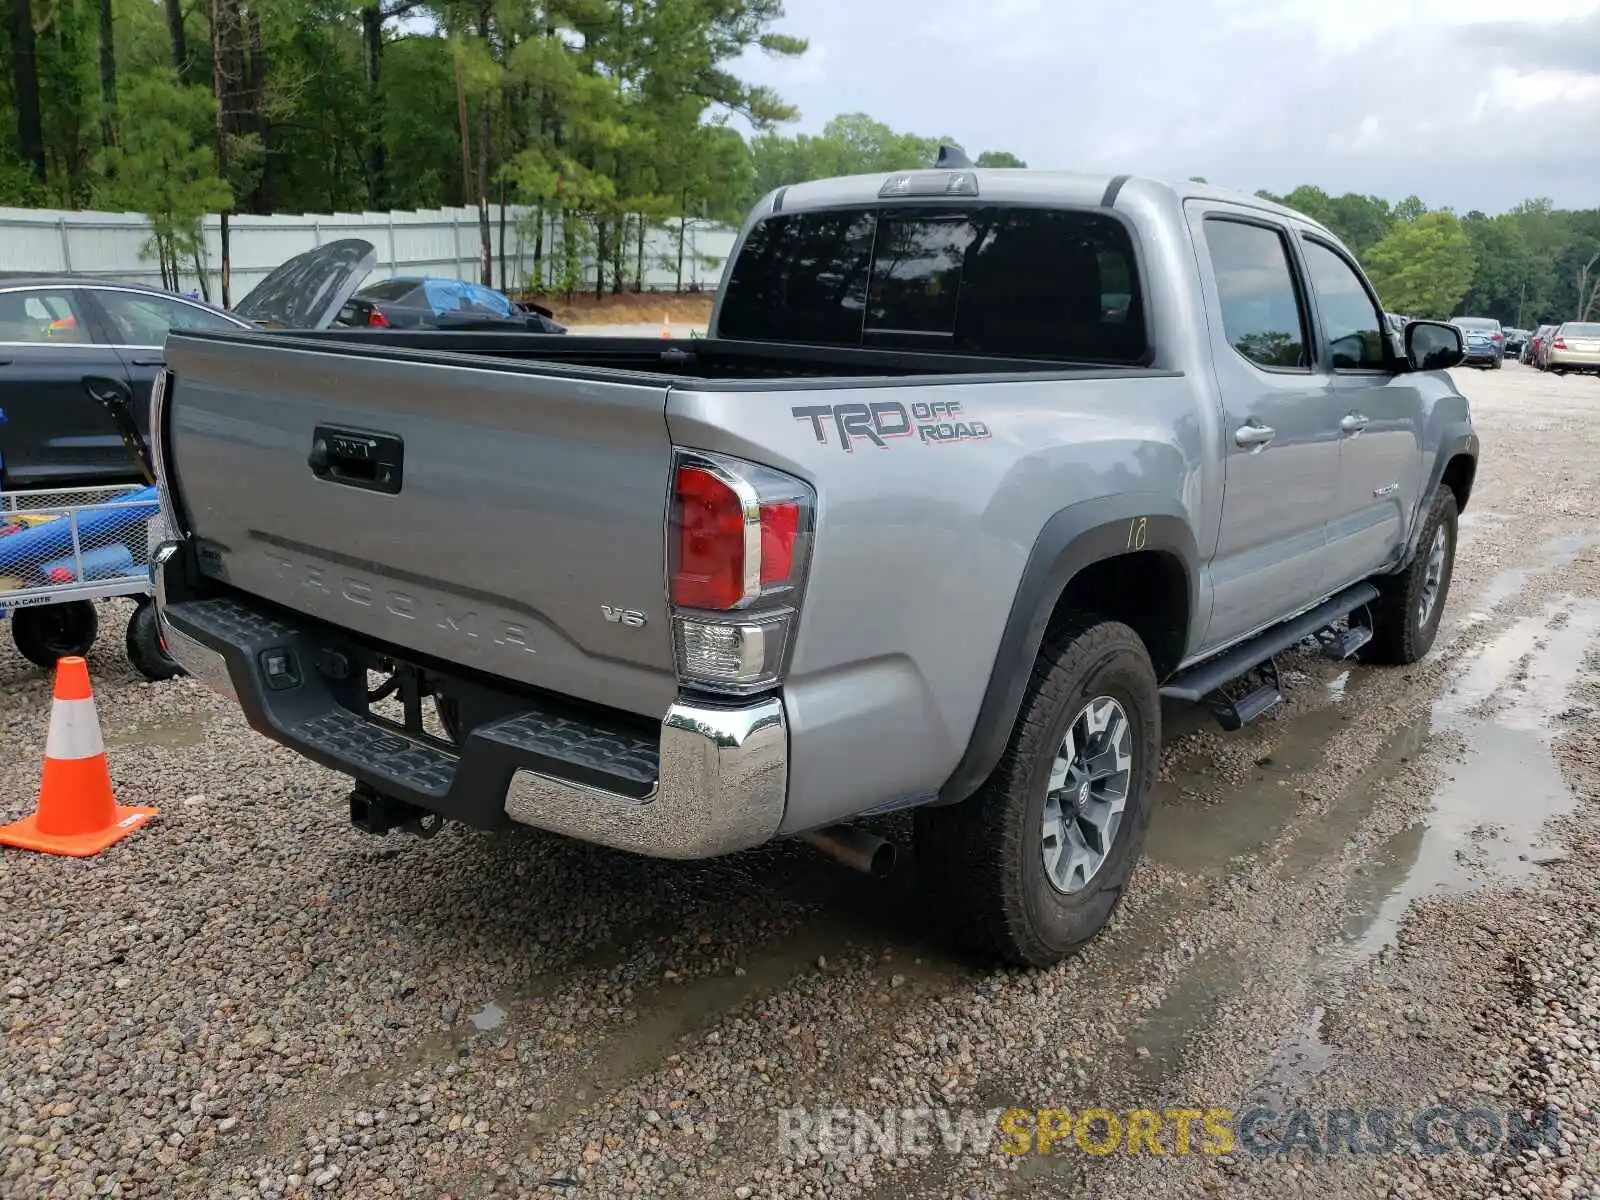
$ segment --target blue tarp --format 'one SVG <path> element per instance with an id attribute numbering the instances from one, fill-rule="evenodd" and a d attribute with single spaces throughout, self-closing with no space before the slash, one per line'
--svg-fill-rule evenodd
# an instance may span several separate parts
<path id="1" fill-rule="evenodd" d="M 423 281 L 424 294 L 435 315 L 440 316 L 463 309 L 469 304 L 474 304 L 497 315 L 509 317 L 513 311 L 509 300 L 499 292 L 470 282 L 444 279 L 427 279 Z"/>

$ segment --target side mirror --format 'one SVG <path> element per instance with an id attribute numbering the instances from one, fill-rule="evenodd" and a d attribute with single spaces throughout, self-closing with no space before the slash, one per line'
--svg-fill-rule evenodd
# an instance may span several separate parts
<path id="1" fill-rule="evenodd" d="M 1411 369 L 1417 371 L 1443 370 L 1458 365 L 1464 358 L 1465 350 L 1463 334 L 1457 327 L 1448 323 L 1422 320 L 1407 322 L 1404 333 L 1404 346 L 1406 359 Z"/>

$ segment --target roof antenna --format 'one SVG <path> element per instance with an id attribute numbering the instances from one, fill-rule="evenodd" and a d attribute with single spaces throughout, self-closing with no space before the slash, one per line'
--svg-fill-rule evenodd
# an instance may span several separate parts
<path id="1" fill-rule="evenodd" d="M 970 161 L 960 147 L 947 144 L 940 144 L 937 160 L 935 165 L 936 169 L 972 169 L 974 164 Z"/>

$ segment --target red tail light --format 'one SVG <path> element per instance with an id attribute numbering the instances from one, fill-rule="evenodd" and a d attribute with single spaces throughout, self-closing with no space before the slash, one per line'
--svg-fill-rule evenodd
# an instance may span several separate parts
<path id="1" fill-rule="evenodd" d="M 800 527 L 800 504 L 792 500 L 762 502 L 743 481 L 730 481 L 707 467 L 680 465 L 675 478 L 674 506 L 677 552 L 671 583 L 671 599 L 674 606 L 725 611 L 754 599 L 764 589 L 791 581 L 795 564 L 795 545 Z M 751 507 L 759 514 L 757 521 L 747 520 Z"/>
<path id="2" fill-rule="evenodd" d="M 762 504 L 760 508 L 761 540 L 761 585 L 765 587 L 790 581 L 793 572 L 795 542 L 800 524 L 800 505 L 793 501 Z"/>
<path id="3" fill-rule="evenodd" d="M 1496 332 L 1492 335 L 1494 340 L 1498 342 L 1503 341 L 1505 336 L 1503 332 Z"/>
<path id="4" fill-rule="evenodd" d="M 681 466 L 676 473 L 674 504 L 678 536 L 677 559 L 671 580 L 671 599 L 676 606 L 722 610 L 730 609 L 745 599 L 748 591 L 745 559 L 748 541 L 744 502 L 733 486 L 709 470 L 698 466 Z"/>
<path id="5" fill-rule="evenodd" d="M 720 455 L 683 451 L 674 471 L 670 518 L 668 579 L 678 677 L 685 685 L 736 694 L 749 694 L 781 683 L 808 569 L 815 494 L 805 482 L 774 470 Z"/>
<path id="6" fill-rule="evenodd" d="M 1567 348 L 1564 338 L 1560 337 L 1556 337 L 1551 344 L 1551 348 L 1555 349 L 1564 350 Z"/>
<path id="7" fill-rule="evenodd" d="M 367 323 L 369 327 L 385 328 L 390 327 L 390 323 L 380 310 L 374 308 L 369 311 Z"/>

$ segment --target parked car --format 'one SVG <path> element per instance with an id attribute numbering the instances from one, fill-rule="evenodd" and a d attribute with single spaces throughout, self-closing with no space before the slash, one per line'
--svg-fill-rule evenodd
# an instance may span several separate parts
<path id="1" fill-rule="evenodd" d="M 1 487 L 16 490 L 137 482 L 140 477 L 121 436 L 95 395 L 105 392 L 104 379 L 126 391 L 139 433 L 147 437 L 150 388 L 164 363 L 163 346 L 172 330 L 321 329 L 331 322 L 348 296 L 344 281 L 356 270 L 370 271 L 376 260 L 372 245 L 357 238 L 332 242 L 282 263 L 230 311 L 148 286 L 93 278 L 12 275 L 0 280 L 0 408 L 6 415 L 0 430 Z"/>
<path id="2" fill-rule="evenodd" d="M 559 334 L 567 332 L 565 327 L 555 321 L 552 311 L 541 306 L 519 303 L 500 292 L 479 284 L 460 280 L 423 277 L 396 277 L 363 287 L 343 306 L 335 322 L 337 326 L 412 329 L 423 328 L 497 330 Z"/>
<path id="3" fill-rule="evenodd" d="M 1544 325 L 1538 325 L 1531 332 L 1519 356 L 1520 360 L 1528 365 L 1537 366 L 1538 351 L 1542 340 L 1548 327 Z"/>
<path id="4" fill-rule="evenodd" d="M 1504 350 L 1505 335 L 1498 321 L 1492 318 L 1463 316 L 1451 319 L 1451 324 L 1462 330 L 1465 338 L 1465 350 L 1464 365 L 1498 370 L 1502 365 Z"/>
<path id="5" fill-rule="evenodd" d="M 1600 374 L 1600 322 L 1565 322 L 1553 332 L 1546 355 L 1548 370 L 1563 375 L 1572 372 Z"/>
<path id="6" fill-rule="evenodd" d="M 1545 369 L 1547 364 L 1546 356 L 1551 338 L 1557 326 L 1546 324 L 1539 326 L 1529 341 L 1526 360 L 1533 366 L 1541 370 Z"/>
<path id="7" fill-rule="evenodd" d="M 150 389 L 164 361 L 163 348 L 172 330 L 235 330 L 253 327 L 317 332 L 338 322 L 357 287 L 370 275 L 378 259 L 372 243 L 356 238 L 333 241 L 284 261 L 230 310 L 143 285 L 91 278 L 12 274 L 0 278 L 0 461 L 0 487 L 11 490 L 138 482 L 138 474 L 121 438 L 86 382 L 108 379 L 126 389 L 139 434 L 147 436 Z M 496 315 L 459 314 L 449 328 L 562 332 L 540 309 L 508 321 Z M 498 294 L 471 284 L 459 285 L 476 293 Z"/>
<path id="8" fill-rule="evenodd" d="M 1504 330 L 1503 357 L 1520 357 L 1520 353 L 1531 335 L 1529 331 L 1517 329 Z"/>
<path id="9" fill-rule="evenodd" d="M 1464 354 L 1461 329 L 1413 321 L 1397 344 L 1355 259 L 1328 229 L 1259 197 L 1190 184 L 960 168 L 800 183 L 767 195 L 744 224 L 702 340 L 524 337 L 514 353 L 433 331 L 318 334 L 317 345 L 241 330 L 175 332 L 155 422 L 175 539 L 157 550 L 158 601 L 171 652 L 266 735 L 351 778 L 350 816 L 362 830 L 434 833 L 447 818 L 494 830 L 518 822 L 649 856 L 701 859 L 796 835 L 861 869 L 885 870 L 894 850 L 850 821 L 912 807 L 917 865 L 932 910 L 986 956 L 1045 966 L 1080 948 L 1110 918 L 1139 859 L 1159 768 L 1162 696 L 1204 701 L 1232 729 L 1281 700 L 1273 656 L 1320 632 L 1331 657 L 1415 663 L 1433 644 L 1450 585 L 1458 514 L 1469 501 L 1479 448 L 1466 401 L 1447 372 Z M 444 734 L 422 725 L 423 697 L 433 696 Z M 404 721 L 368 707 L 398 692 Z"/>

